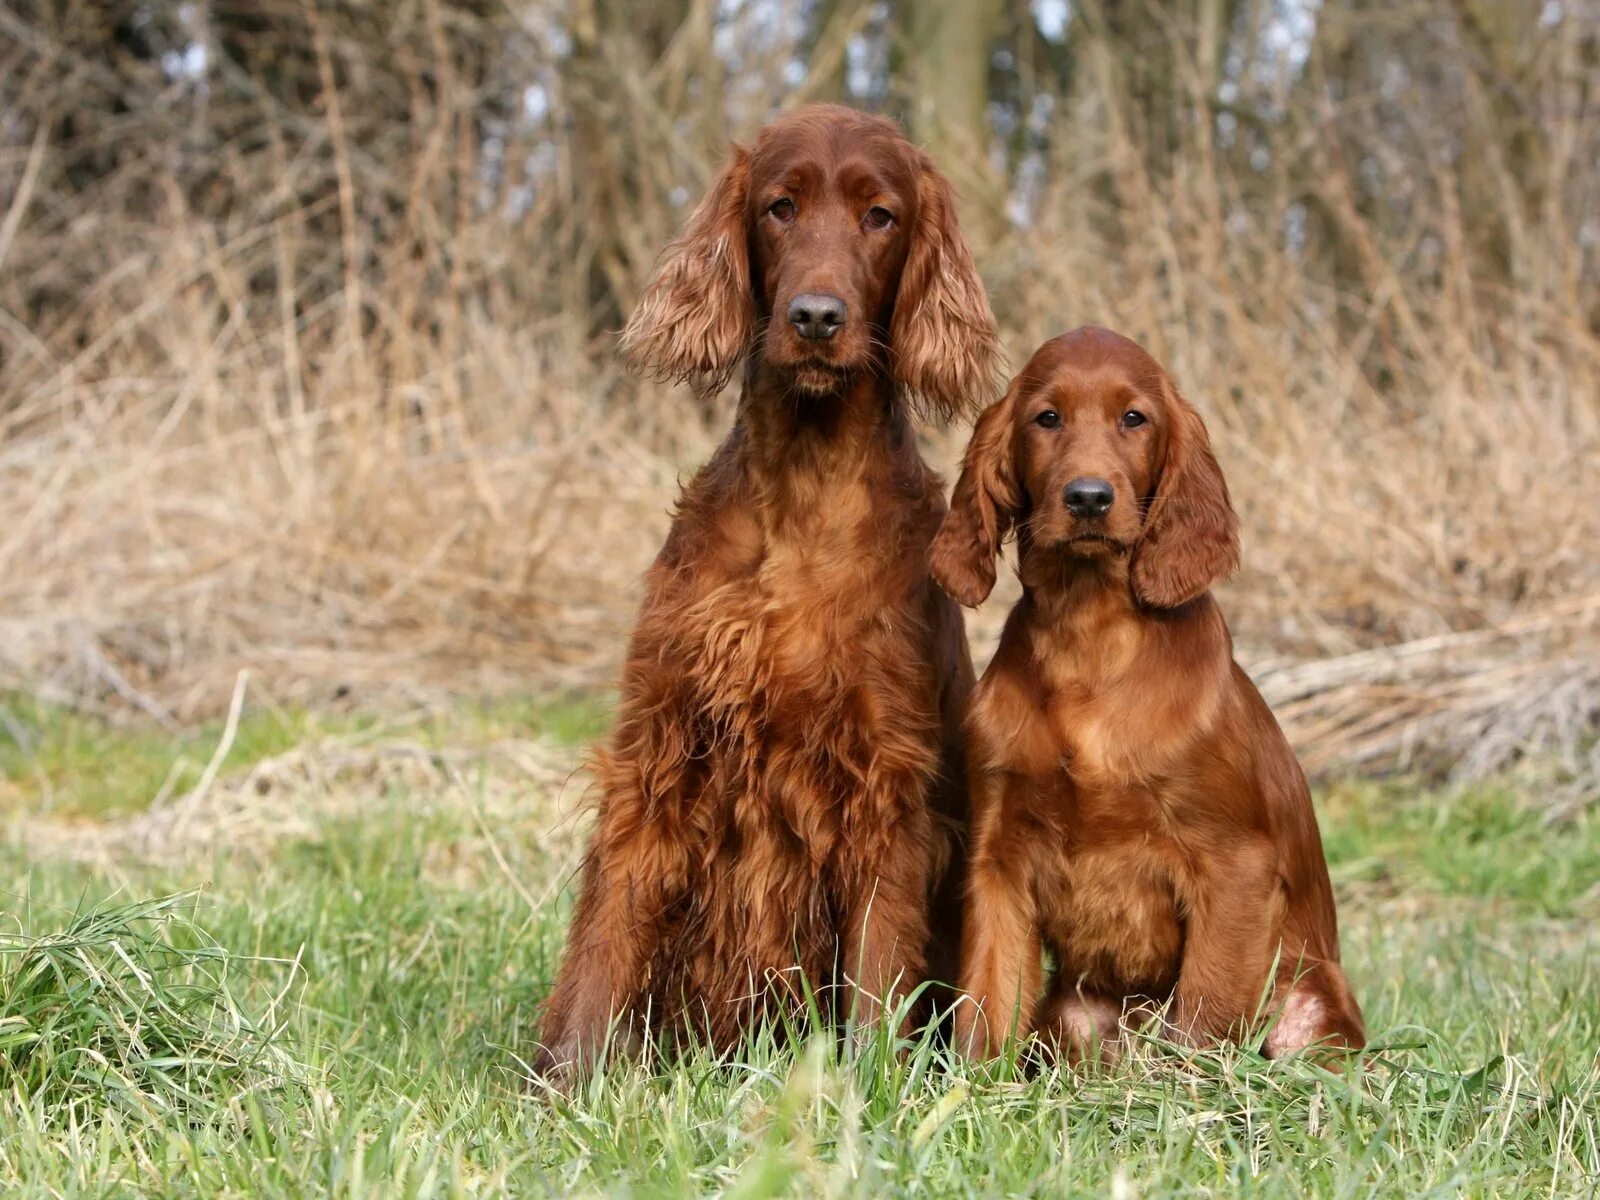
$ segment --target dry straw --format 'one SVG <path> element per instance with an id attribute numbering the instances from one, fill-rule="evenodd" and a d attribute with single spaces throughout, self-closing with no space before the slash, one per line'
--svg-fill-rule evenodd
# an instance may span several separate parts
<path id="1" fill-rule="evenodd" d="M 383 29 L 339 6 L 264 17 L 236 56 L 214 44 L 204 88 L 152 59 L 110 54 L 93 5 L 0 14 L 0 329 L 0 685 L 171 725 L 226 711 L 241 669 L 276 701 L 300 703 L 611 682 L 644 569 L 662 538 L 677 483 L 714 446 L 729 406 L 627 378 L 614 361 L 612 336 L 656 250 L 717 167 L 726 131 L 749 134 L 793 47 L 745 58 L 719 109 L 696 92 L 711 18 L 687 25 L 649 72 L 626 39 L 590 46 L 584 72 L 550 50 L 556 13 L 534 4 L 476 18 L 429 4 L 397 6 Z M 1028 161 L 1025 228 L 994 231 L 977 249 L 1015 362 L 1050 333 L 1092 319 L 1144 340 L 1207 415 L 1245 525 L 1245 569 L 1224 595 L 1238 642 L 1317 771 L 1414 764 L 1479 773 L 1537 748 L 1588 774 L 1600 685 L 1600 347 L 1593 216 L 1600 193 L 1600 115 L 1582 82 L 1594 32 L 1573 18 L 1527 42 L 1514 79 L 1459 51 L 1467 33 L 1448 5 L 1391 15 L 1399 30 L 1421 30 L 1410 100 L 1332 87 L 1323 50 L 1271 106 L 1218 105 L 1196 76 L 1173 83 L 1170 143 L 1155 157 L 1115 41 L 1083 35 L 1073 87 L 1053 98 L 1046 148 Z M 277 35 L 313 50 L 295 76 L 261 50 Z M 966 431 L 930 436 L 930 453 L 949 464 Z M 1005 591 L 973 625 L 981 654 Z M 1349 13 L 1324 5 L 1328 38 Z M 541 103 L 507 101 L 535 80 Z"/>

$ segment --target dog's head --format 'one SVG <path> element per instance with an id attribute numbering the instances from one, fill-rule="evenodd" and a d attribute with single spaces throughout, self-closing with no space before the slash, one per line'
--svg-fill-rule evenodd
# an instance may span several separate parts
<path id="1" fill-rule="evenodd" d="M 967 606 L 980 604 L 994 586 L 998 551 L 1007 533 L 1016 527 L 1023 560 L 1070 565 L 1073 560 L 1125 558 L 1134 595 L 1145 607 L 1175 608 L 1195 598 L 1238 566 L 1237 520 L 1198 411 L 1181 396 L 1164 370 L 1135 342 L 1104 329 L 1085 326 L 1044 343 L 1012 383 L 1004 398 L 985 411 L 977 423 L 947 515 L 930 552 L 933 575 L 951 596 Z"/>
<path id="2" fill-rule="evenodd" d="M 987 297 L 958 224 L 951 187 L 925 154 L 913 147 L 893 123 L 842 106 L 814 104 L 780 118 L 764 128 L 752 150 L 738 149 L 678 237 L 668 245 L 624 333 L 624 346 L 634 362 L 660 376 L 719 388 L 745 354 L 757 354 L 801 395 L 835 394 L 858 372 L 889 369 L 910 401 L 940 420 L 974 408 L 992 393 L 998 345 Z"/>

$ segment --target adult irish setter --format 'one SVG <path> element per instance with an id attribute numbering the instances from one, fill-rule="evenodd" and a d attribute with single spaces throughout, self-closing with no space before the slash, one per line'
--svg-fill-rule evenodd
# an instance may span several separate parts
<path id="1" fill-rule="evenodd" d="M 1136 344 L 1104 329 L 1083 328 L 1047 342 L 977 424 L 952 501 L 931 551 L 933 575 L 960 602 L 975 606 L 990 593 L 1001 540 L 1015 527 L 1023 595 L 1009 617 L 993 661 L 973 693 L 966 718 L 972 840 L 956 1039 L 977 1054 L 994 1053 L 1014 1032 L 1035 1033 L 1070 1059 L 1112 1051 L 1124 1021 L 1165 1005 L 1168 1036 L 1196 1044 L 1248 1033 L 1260 1014 L 1277 1016 L 1263 1043 L 1269 1056 L 1320 1043 L 1356 1048 L 1364 1044 L 1362 1017 L 1340 966 L 1335 908 L 1309 791 L 1294 754 L 1257 690 L 1233 660 L 1229 630 L 1208 588 L 1238 564 L 1236 519 L 1203 423 L 1158 364 Z M 1041 947 L 1055 960 L 1048 983 L 1041 969 Z"/>
<path id="2" fill-rule="evenodd" d="M 938 923 L 949 945 L 930 944 L 930 904 L 956 862 L 965 809 L 958 721 L 973 680 L 959 610 L 929 579 L 926 551 L 945 511 L 942 488 L 915 448 L 911 412 L 943 420 L 992 398 L 997 345 L 989 303 L 959 228 L 949 184 L 891 123 L 838 106 L 810 106 L 775 121 L 732 159 L 661 259 L 622 338 L 633 360 L 660 376 L 718 386 L 744 361 L 743 387 L 733 431 L 684 491 L 665 545 L 651 568 L 625 668 L 618 727 L 596 766 L 601 801 L 564 960 L 543 1018 L 538 1068 L 557 1074 L 591 1065 L 614 1023 L 621 1041 L 689 1030 L 724 1051 L 758 1020 L 801 1002 L 806 990 L 850 983 L 872 999 L 902 996 L 933 972 L 954 982 L 960 884 L 945 885 L 951 915 Z"/>

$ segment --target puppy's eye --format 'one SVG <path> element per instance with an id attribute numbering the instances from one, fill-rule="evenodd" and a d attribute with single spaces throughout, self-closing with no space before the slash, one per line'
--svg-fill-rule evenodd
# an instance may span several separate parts
<path id="1" fill-rule="evenodd" d="M 882 206 L 873 206 L 868 210 L 863 219 L 865 226 L 872 230 L 881 230 L 887 228 L 895 222 L 894 214 Z"/>
<path id="2" fill-rule="evenodd" d="M 1035 417 L 1035 423 L 1046 429 L 1054 429 L 1060 425 L 1060 415 L 1055 409 L 1045 409 Z"/>
<path id="3" fill-rule="evenodd" d="M 1147 417 L 1137 410 L 1130 409 L 1123 414 L 1120 420 L 1121 427 L 1125 429 L 1134 429 L 1147 423 Z"/>
<path id="4" fill-rule="evenodd" d="M 787 197 L 780 197 L 772 202 L 768 207 L 767 212 L 781 222 L 786 223 L 794 219 L 796 212 L 796 207 L 793 201 Z"/>

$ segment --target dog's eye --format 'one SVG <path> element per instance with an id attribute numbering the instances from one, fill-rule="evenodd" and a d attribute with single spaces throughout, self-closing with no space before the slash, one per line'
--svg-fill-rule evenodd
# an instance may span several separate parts
<path id="1" fill-rule="evenodd" d="M 1147 421 L 1147 417 L 1137 410 L 1130 409 L 1123 414 L 1120 422 L 1123 429 L 1132 429 L 1144 425 Z"/>
<path id="2" fill-rule="evenodd" d="M 865 215 L 864 222 L 867 228 L 874 230 L 882 230 L 894 223 L 895 217 L 889 210 L 881 206 L 872 206 Z"/>
<path id="3" fill-rule="evenodd" d="M 786 223 L 792 220 L 796 214 L 796 208 L 794 202 L 789 197 L 780 197 L 768 206 L 767 212 L 780 221 Z"/>
<path id="4" fill-rule="evenodd" d="M 1057 428 L 1060 424 L 1060 415 L 1056 410 L 1046 409 L 1039 413 L 1035 418 L 1035 423 L 1044 428 L 1051 429 Z"/>

